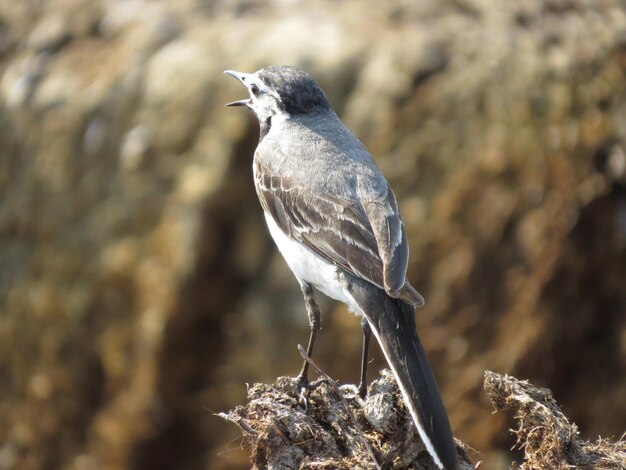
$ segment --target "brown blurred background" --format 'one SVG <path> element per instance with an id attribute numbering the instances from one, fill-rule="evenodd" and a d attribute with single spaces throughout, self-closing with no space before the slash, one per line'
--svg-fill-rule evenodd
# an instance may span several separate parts
<path id="1" fill-rule="evenodd" d="M 294 1 L 0 0 L 0 469 L 246 469 L 239 430 L 214 415 L 245 400 L 246 384 L 296 373 L 301 363 L 295 345 L 307 341 L 308 327 L 299 289 L 268 236 L 252 184 L 251 157 L 258 137 L 257 124 L 248 112 L 222 108 L 225 102 L 243 97 L 243 89 L 220 73 L 225 69 L 252 71 L 270 64 L 300 65 L 321 83 L 339 115 L 370 149 L 399 198 L 411 245 L 410 279 L 428 301 L 417 314 L 419 330 L 443 391 L 456 436 L 473 447 L 486 468 L 505 468 L 514 456 L 506 412 L 493 415 L 480 386 L 484 369 L 513 374 L 550 388 L 586 438 L 620 436 L 626 428 L 626 4 L 619 0 L 497 0 Z M 330 375 L 343 382 L 357 381 L 361 336 L 358 319 L 328 301 L 316 360 Z M 373 370 L 384 366 L 376 350 Z"/>

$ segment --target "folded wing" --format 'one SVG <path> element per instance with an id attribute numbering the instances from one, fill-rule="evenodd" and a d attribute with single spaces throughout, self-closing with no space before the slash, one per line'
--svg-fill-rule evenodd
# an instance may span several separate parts
<path id="1" fill-rule="evenodd" d="M 285 234 L 302 243 L 320 256 L 351 274 L 367 281 L 388 292 L 391 296 L 400 298 L 415 306 L 423 305 L 423 299 L 406 281 L 406 272 L 408 260 L 408 249 L 396 201 L 390 189 L 382 197 L 354 200 L 329 194 L 312 193 L 305 186 L 296 184 L 290 178 L 272 175 L 265 169 L 256 168 L 256 185 L 259 198 L 264 209 L 270 215 Z"/>

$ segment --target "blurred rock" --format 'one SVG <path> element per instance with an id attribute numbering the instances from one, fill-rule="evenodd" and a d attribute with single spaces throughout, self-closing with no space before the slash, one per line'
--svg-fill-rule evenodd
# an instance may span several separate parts
<path id="1" fill-rule="evenodd" d="M 622 435 L 626 418 L 626 188 L 623 150 L 626 144 L 626 13 L 620 0 L 468 1 L 319 2 L 55 0 L 46 2 L 0 2 L 0 334 L 0 463 L 8 468 L 244 468 L 247 464 L 234 429 L 211 413 L 229 409 L 245 398 L 245 384 L 297 372 L 300 360 L 294 345 L 306 341 L 307 322 L 297 285 L 269 240 L 252 184 L 251 161 L 259 131 L 250 115 L 222 107 L 243 91 L 220 74 L 225 69 L 252 71 L 265 65 L 290 63 L 306 69 L 322 84 L 341 117 L 372 151 L 399 198 L 411 244 L 410 278 L 428 300 L 418 314 L 418 325 L 447 402 L 455 435 L 478 450 L 499 455 L 511 448 L 504 414 L 493 415 L 479 393 L 485 368 L 522 376 L 552 389 L 569 416 L 591 435 Z M 356 381 L 361 333 L 355 316 L 327 314 L 315 360 L 338 380 Z M 374 353 L 374 367 L 382 365 L 380 354 Z"/>

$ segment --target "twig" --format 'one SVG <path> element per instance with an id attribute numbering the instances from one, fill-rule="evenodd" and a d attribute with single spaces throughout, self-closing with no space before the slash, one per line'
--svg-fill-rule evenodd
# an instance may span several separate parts
<path id="1" fill-rule="evenodd" d="M 254 436 L 258 436 L 258 432 L 256 431 L 243 419 L 241 417 L 233 418 L 230 413 L 217 413 L 216 415 L 226 420 L 234 423 L 238 425 L 241 429 L 250 434 Z"/>

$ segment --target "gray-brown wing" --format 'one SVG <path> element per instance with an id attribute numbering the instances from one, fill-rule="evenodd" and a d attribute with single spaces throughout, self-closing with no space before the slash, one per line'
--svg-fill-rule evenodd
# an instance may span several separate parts
<path id="1" fill-rule="evenodd" d="M 403 224 L 395 196 L 387 183 L 383 191 L 363 194 L 360 199 L 366 215 L 377 243 L 378 251 L 383 263 L 383 285 L 387 293 L 393 297 L 399 298 L 416 307 L 423 306 L 424 298 L 410 285 L 406 278 L 406 274 L 408 265 L 409 251 Z"/>
<path id="2" fill-rule="evenodd" d="M 385 290 L 394 296 L 397 296 L 406 283 L 406 274 L 408 263 L 408 245 L 398 207 L 392 191 L 387 184 L 385 193 L 370 197 L 364 196 L 361 201 L 376 241 L 379 254 L 382 259 Z"/>
<path id="3" fill-rule="evenodd" d="M 381 288 L 385 288 L 383 262 L 378 252 L 377 241 L 363 208 L 357 203 L 327 194 L 312 194 L 303 187 L 295 185 L 287 178 L 257 173 L 257 192 L 264 210 L 271 215 L 282 231 L 290 237 L 304 244 L 317 254 L 351 274 L 366 280 Z"/>

